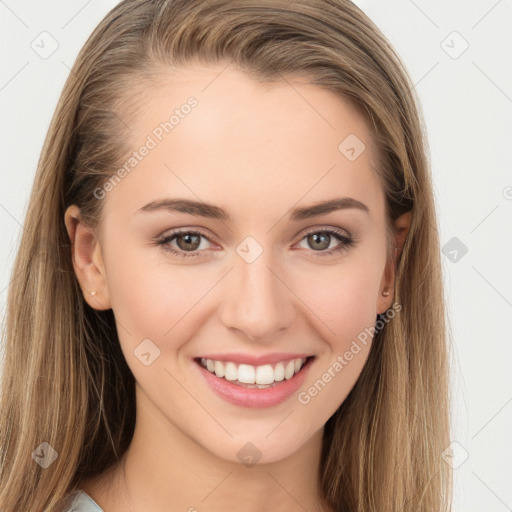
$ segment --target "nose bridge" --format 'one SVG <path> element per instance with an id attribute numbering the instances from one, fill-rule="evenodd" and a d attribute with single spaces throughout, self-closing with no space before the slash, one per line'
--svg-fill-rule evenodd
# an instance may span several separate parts
<path id="1" fill-rule="evenodd" d="M 277 331 L 286 327 L 293 320 L 293 305 L 290 292 L 282 281 L 286 282 L 283 276 L 279 278 L 280 271 L 276 268 L 271 249 L 262 250 L 255 260 L 246 256 L 252 253 L 253 258 L 256 248 L 249 240 L 249 245 L 240 244 L 233 269 L 230 273 L 229 288 L 223 300 L 223 306 L 222 321 L 227 328 L 235 328 L 243 332 L 248 339 L 258 339 L 271 338 Z"/>

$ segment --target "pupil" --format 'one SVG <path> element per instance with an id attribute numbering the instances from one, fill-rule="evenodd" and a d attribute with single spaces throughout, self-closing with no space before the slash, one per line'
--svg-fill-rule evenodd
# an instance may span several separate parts
<path id="1" fill-rule="evenodd" d="M 328 247 L 329 243 L 328 244 L 329 235 L 325 234 L 326 233 L 322 233 L 320 234 L 313 234 L 312 236 L 314 243 L 314 244 L 319 243 L 322 245 L 322 242 L 318 240 L 320 239 L 318 238 L 323 238 L 324 240 L 323 246 L 318 248 L 323 249 L 324 249 Z M 327 241 L 327 245 L 326 246 L 325 241 Z"/>
<path id="2" fill-rule="evenodd" d="M 180 248 L 185 249 L 191 249 L 191 247 L 190 242 L 193 245 L 192 250 L 197 249 L 198 245 L 198 241 L 199 239 L 198 235 L 188 234 L 186 235 L 181 235 L 178 239 L 178 245 L 182 246 L 181 245 L 180 242 L 181 239 L 185 239 L 186 243 L 185 241 L 184 247 L 180 247 Z M 192 239 L 196 238 L 195 243 Z"/>

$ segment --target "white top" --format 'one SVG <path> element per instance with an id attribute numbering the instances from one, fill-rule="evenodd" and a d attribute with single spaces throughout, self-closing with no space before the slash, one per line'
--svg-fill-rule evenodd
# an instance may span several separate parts
<path id="1" fill-rule="evenodd" d="M 66 512 L 104 512 L 94 500 L 83 490 L 78 490 L 73 493 L 75 497 L 70 506 Z"/>

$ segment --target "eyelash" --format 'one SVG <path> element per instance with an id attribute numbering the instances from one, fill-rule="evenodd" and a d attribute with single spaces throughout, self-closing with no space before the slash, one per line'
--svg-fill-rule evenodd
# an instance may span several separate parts
<path id="1" fill-rule="evenodd" d="M 327 257 L 343 251 L 346 251 L 356 244 L 354 239 L 343 234 L 341 231 L 330 228 L 331 229 L 319 229 L 307 232 L 300 240 L 301 241 L 309 235 L 322 233 L 323 234 L 327 234 L 332 236 L 342 243 L 337 247 L 328 251 L 313 251 L 315 257 Z M 185 251 L 171 249 L 168 244 L 179 235 L 186 234 L 196 235 L 204 238 L 210 242 L 212 241 L 207 236 L 200 232 L 195 230 L 178 230 L 160 239 L 156 240 L 156 244 L 162 247 L 163 250 L 179 257 L 195 257 L 200 255 L 201 251 L 189 253 Z"/>

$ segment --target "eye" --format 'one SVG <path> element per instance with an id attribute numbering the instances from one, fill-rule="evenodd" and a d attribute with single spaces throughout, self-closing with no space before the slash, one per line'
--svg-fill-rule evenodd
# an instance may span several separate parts
<path id="1" fill-rule="evenodd" d="M 157 245 L 161 246 L 165 251 L 180 257 L 192 257 L 199 256 L 201 252 L 197 252 L 201 246 L 201 238 L 210 241 L 208 237 L 199 231 L 189 230 L 181 230 L 172 233 L 169 235 L 157 241 Z M 175 250 L 171 244 L 171 243 L 175 239 L 179 250 Z"/>
<path id="2" fill-rule="evenodd" d="M 178 230 L 162 238 L 156 240 L 156 244 L 162 247 L 163 250 L 179 257 L 193 257 L 200 256 L 203 251 L 206 247 L 202 246 L 202 239 L 212 243 L 209 237 L 199 231 L 193 230 Z M 341 231 L 333 228 L 319 229 L 305 233 L 301 241 L 305 240 L 313 249 L 314 257 L 325 256 L 330 256 L 344 250 L 348 250 L 351 246 L 356 245 L 354 239 L 346 235 Z M 340 243 L 333 249 L 326 251 L 330 247 L 332 242 L 337 240 Z M 175 241 L 177 245 L 170 245 Z"/>
<path id="3" fill-rule="evenodd" d="M 341 251 L 347 250 L 351 247 L 355 245 L 354 239 L 346 235 L 342 231 L 332 228 L 326 228 L 326 229 L 311 231 L 307 233 L 301 241 L 304 240 L 313 248 L 314 256 L 319 257 L 326 256 L 330 256 Z M 331 244 L 336 239 L 339 243 L 333 250 L 327 251 L 324 249 L 328 249 Z"/>

